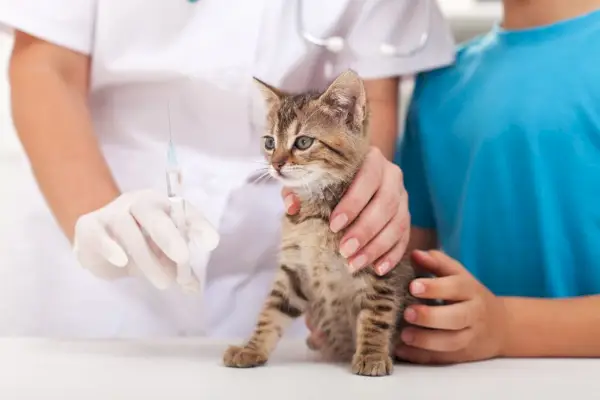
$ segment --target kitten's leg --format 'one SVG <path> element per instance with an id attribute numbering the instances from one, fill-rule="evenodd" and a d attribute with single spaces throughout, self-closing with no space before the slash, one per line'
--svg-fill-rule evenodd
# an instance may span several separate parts
<path id="1" fill-rule="evenodd" d="M 292 322 L 306 311 L 308 301 L 303 289 L 304 283 L 296 269 L 282 264 L 276 277 L 273 287 L 263 307 L 253 334 L 243 347 L 231 346 L 224 355 L 224 365 L 231 367 L 252 367 L 262 365 L 266 363 L 271 353 L 275 348 L 284 331 Z"/>
<path id="2" fill-rule="evenodd" d="M 349 362 L 352 358 L 355 346 L 353 326 L 349 324 L 348 312 L 343 303 L 338 299 L 333 299 L 330 305 L 328 314 L 322 321 L 318 329 L 323 332 L 325 341 L 320 349 L 321 354 L 328 360 L 336 362 Z"/>
<path id="3" fill-rule="evenodd" d="M 352 372 L 359 375 L 372 376 L 382 376 L 391 374 L 393 368 L 391 355 L 392 340 L 394 335 L 400 307 L 400 302 L 392 282 L 374 278 L 372 282 L 372 291 L 363 296 L 357 320 L 356 350 L 352 362 Z"/>

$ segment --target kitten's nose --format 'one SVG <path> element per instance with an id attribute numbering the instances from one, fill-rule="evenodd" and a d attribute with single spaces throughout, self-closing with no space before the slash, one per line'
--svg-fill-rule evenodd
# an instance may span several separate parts
<path id="1" fill-rule="evenodd" d="M 278 172 L 280 172 L 283 167 L 286 163 L 287 162 L 287 158 L 280 158 L 272 160 L 272 165 L 274 169 Z"/>

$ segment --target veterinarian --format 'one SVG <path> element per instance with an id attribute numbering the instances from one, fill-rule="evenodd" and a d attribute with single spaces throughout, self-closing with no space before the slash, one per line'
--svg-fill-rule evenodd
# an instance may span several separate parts
<path id="1" fill-rule="evenodd" d="M 57 0 L 52 2 L 0 0 L 0 24 L 16 36 L 10 64 L 13 119 L 26 156 L 13 172 L 25 175 L 23 186 L 3 195 L 15 198 L 15 207 L 8 212 L 10 235 L 2 244 L 0 291 L 0 334 L 81 337 L 136 337 L 190 335 L 247 336 L 252 328 L 275 271 L 280 219 L 290 201 L 275 182 L 261 180 L 263 104 L 252 83 L 252 75 L 284 90 L 298 91 L 322 87 L 343 70 L 353 68 L 365 79 L 371 108 L 373 148 L 359 175 L 331 219 L 333 231 L 349 226 L 342 249 L 356 267 L 374 261 L 379 269 L 389 268 L 403 255 L 408 239 L 409 218 L 406 197 L 398 167 L 391 163 L 398 130 L 398 82 L 404 76 L 452 63 L 455 49 L 448 27 L 434 1 L 411 0 L 327 1 L 170 0 L 165 2 L 76 0 Z M 194 250 L 172 221 L 164 178 L 169 130 L 177 149 L 177 156 L 182 168 L 189 232 L 201 241 L 213 230 L 219 235 L 219 244 L 210 254 Z M 204 295 L 183 293 L 172 275 L 175 263 L 189 262 L 195 270 L 207 266 Z M 292 329 L 300 335 L 306 333 L 303 319 Z"/>

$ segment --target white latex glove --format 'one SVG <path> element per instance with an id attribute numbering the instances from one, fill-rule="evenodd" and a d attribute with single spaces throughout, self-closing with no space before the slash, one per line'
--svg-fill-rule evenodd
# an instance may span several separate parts
<path id="1" fill-rule="evenodd" d="M 187 237 L 183 237 L 172 219 L 171 203 L 168 197 L 154 191 L 145 190 L 123 194 L 105 207 L 81 216 L 75 225 L 74 251 L 80 264 L 95 275 L 104 279 L 115 279 L 127 276 L 144 276 L 159 289 L 165 289 L 177 279 L 177 266 L 189 265 L 189 242 L 195 243 L 206 251 L 212 251 L 218 244 L 220 235 L 196 208 L 186 201 L 186 215 Z"/>

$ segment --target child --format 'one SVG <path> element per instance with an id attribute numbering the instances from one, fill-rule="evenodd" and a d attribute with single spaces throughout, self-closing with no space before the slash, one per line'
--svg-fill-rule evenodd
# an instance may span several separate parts
<path id="1" fill-rule="evenodd" d="M 455 65 L 418 76 L 407 120 L 407 128 L 396 159 L 404 172 L 412 219 L 411 247 L 426 250 L 440 247 L 444 252 L 415 250 L 414 259 L 440 278 L 415 280 L 410 288 L 417 297 L 446 299 L 448 305 L 436 307 L 418 306 L 406 310 L 405 319 L 419 327 L 405 329 L 398 356 L 417 363 L 454 363 L 497 357 L 600 357 L 600 0 L 504 0 L 504 18 L 500 26 L 459 48 Z"/>

